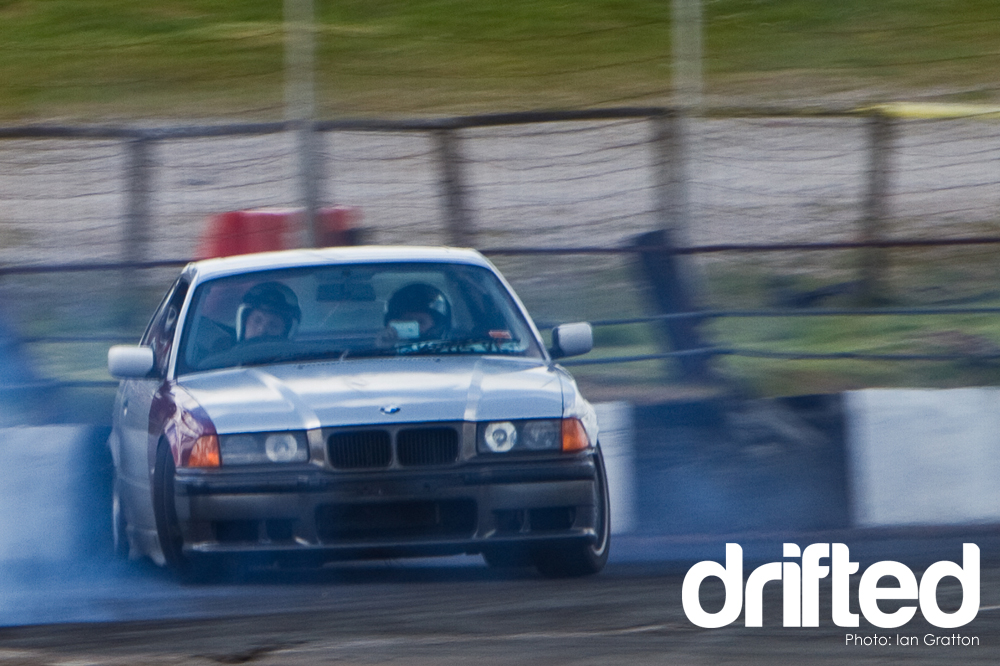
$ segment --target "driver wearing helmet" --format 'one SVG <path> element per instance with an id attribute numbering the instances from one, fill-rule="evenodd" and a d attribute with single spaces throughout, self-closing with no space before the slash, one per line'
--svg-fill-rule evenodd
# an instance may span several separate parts
<path id="1" fill-rule="evenodd" d="M 382 337 L 383 342 L 437 340 L 446 338 L 451 328 L 451 307 L 445 295 L 437 288 L 425 283 L 413 283 L 398 289 L 388 301 L 385 319 L 386 329 Z"/>
<path id="2" fill-rule="evenodd" d="M 245 293 L 237 312 L 237 338 L 241 341 L 248 341 L 256 339 L 287 339 L 293 334 L 301 319 L 301 311 L 294 291 L 280 282 L 266 282 L 254 286 Z"/>

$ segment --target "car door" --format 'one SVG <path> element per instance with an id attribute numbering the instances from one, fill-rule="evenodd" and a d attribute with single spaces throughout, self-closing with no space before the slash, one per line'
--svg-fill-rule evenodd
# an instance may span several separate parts
<path id="1" fill-rule="evenodd" d="M 166 379 L 170 356 L 177 333 L 180 315 L 188 289 L 188 283 L 183 279 L 178 279 L 165 296 L 153 317 L 140 343 L 154 350 L 154 369 L 146 378 L 125 380 L 121 388 L 117 410 L 120 422 L 119 434 L 121 446 L 116 459 L 119 493 L 121 493 L 128 523 L 138 528 L 156 529 L 150 501 L 150 486 L 151 470 L 149 448 L 149 434 L 150 412 L 154 396 Z"/>

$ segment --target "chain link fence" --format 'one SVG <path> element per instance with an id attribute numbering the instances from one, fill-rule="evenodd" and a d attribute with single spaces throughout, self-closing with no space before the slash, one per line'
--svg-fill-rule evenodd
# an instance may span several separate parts
<path id="1" fill-rule="evenodd" d="M 358 206 L 375 243 L 447 243 L 464 233 L 474 246 L 548 245 L 623 245 L 635 234 L 664 226 L 657 188 L 676 176 L 669 170 L 676 158 L 686 159 L 685 184 L 691 209 L 685 240 L 690 244 L 855 240 L 864 237 L 863 222 L 874 213 L 886 220 L 879 234 L 889 238 L 933 238 L 994 232 L 1000 203 L 1000 126 L 995 119 L 893 120 L 877 112 L 787 111 L 780 116 L 713 116 L 687 122 L 689 154 L 676 156 L 657 134 L 656 124 L 672 117 L 666 109 L 621 109 L 595 112 L 510 114 L 408 122 L 325 122 L 316 127 L 322 170 L 319 203 Z M 0 260 L 6 265 L 84 261 L 143 260 L 190 257 L 208 215 L 230 210 L 298 205 L 296 139 L 283 123 L 139 129 L 54 127 L 0 128 Z M 467 208 L 460 214 L 465 230 L 449 229 L 447 170 L 458 176 Z M 141 256 L 129 256 L 142 245 Z"/>

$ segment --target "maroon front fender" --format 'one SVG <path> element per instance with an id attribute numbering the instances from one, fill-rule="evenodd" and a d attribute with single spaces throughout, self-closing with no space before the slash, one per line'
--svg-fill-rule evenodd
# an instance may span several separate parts
<path id="1" fill-rule="evenodd" d="M 176 468 L 187 466 L 192 450 L 200 437 L 217 434 L 214 425 L 205 411 L 189 393 L 171 381 L 165 381 L 154 393 L 150 408 L 148 438 L 148 456 L 151 471 L 155 465 L 157 448 L 161 439 L 165 439 L 170 449 Z"/>

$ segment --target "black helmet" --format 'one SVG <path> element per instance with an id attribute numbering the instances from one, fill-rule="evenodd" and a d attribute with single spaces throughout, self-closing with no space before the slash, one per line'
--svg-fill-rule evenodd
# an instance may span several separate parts
<path id="1" fill-rule="evenodd" d="M 280 317 L 285 323 L 284 337 L 290 337 L 293 333 L 301 319 L 301 311 L 299 307 L 297 297 L 292 289 L 282 283 L 273 281 L 258 284 L 248 290 L 244 295 L 237 312 L 237 330 L 239 340 L 244 339 L 246 323 L 250 312 L 254 310 L 260 310 L 274 314 Z"/>
<path id="2" fill-rule="evenodd" d="M 451 326 L 451 307 L 445 295 L 437 288 L 425 283 L 412 283 L 397 290 L 388 302 L 385 323 L 402 318 L 405 314 L 413 312 L 426 312 L 433 318 L 434 326 L 420 337 L 424 338 L 441 337 L 449 331 Z"/>

